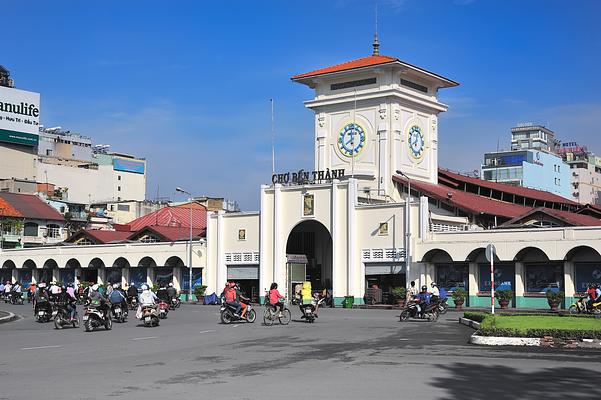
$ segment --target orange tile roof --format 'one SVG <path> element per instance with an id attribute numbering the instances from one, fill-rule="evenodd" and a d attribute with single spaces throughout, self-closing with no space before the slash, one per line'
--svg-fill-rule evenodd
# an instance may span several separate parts
<path id="1" fill-rule="evenodd" d="M 0 197 L 0 217 L 23 217 L 23 215 L 7 201 Z"/>
<path id="2" fill-rule="evenodd" d="M 324 74 L 343 71 L 365 67 L 400 61 L 399 59 L 393 57 L 376 55 L 378 56 L 371 55 L 373 56 L 366 57 L 320 69 L 314 71 L 301 74 L 292 77 L 293 80 Z"/>

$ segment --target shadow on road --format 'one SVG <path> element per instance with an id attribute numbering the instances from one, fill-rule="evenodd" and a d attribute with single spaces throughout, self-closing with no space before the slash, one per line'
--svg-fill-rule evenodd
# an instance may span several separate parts
<path id="1" fill-rule="evenodd" d="M 590 399 L 601 394 L 601 388 L 598 383 L 599 373 L 595 365 L 591 363 L 591 369 L 573 368 L 548 368 L 532 372 L 523 372 L 516 368 L 498 365 L 488 366 L 458 363 L 438 367 L 451 374 L 449 377 L 437 378 L 431 384 L 448 392 L 441 400 L 446 400 L 462 398 L 489 400 L 498 399 L 538 400 L 542 398 L 546 400 L 573 399 Z"/>

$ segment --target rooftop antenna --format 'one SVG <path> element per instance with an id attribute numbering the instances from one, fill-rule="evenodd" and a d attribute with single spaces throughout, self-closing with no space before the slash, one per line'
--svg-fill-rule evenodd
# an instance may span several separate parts
<path id="1" fill-rule="evenodd" d="M 271 106 L 271 124 L 272 144 L 272 174 L 275 174 L 275 138 L 274 117 L 274 100 L 270 98 Z"/>
<path id="2" fill-rule="evenodd" d="M 379 56 L 379 47 L 380 45 L 378 39 L 378 5 L 376 1 L 375 4 L 375 27 L 374 40 L 372 45 L 373 47 L 373 51 L 372 56 Z"/>

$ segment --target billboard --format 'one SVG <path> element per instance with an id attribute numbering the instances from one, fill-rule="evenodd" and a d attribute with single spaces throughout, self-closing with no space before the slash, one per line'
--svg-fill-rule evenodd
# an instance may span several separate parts
<path id="1" fill-rule="evenodd" d="M 144 174 L 145 170 L 145 163 L 140 161 L 129 160 L 118 158 L 113 158 L 113 169 L 116 171 L 130 172 L 135 173 Z"/>
<path id="2" fill-rule="evenodd" d="M 40 94 L 6 87 L 0 86 L 0 141 L 25 145 L 34 146 L 38 144 L 39 121 L 40 107 Z"/>

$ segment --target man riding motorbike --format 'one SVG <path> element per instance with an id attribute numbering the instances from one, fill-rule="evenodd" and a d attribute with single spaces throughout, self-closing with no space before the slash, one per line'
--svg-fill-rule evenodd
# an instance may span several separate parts
<path id="1" fill-rule="evenodd" d="M 236 292 L 236 302 L 238 302 L 241 306 L 242 311 L 240 315 L 241 319 L 245 318 L 245 315 L 247 311 L 247 303 L 250 302 L 250 299 L 244 296 L 242 293 L 238 284 L 234 283 L 234 288 Z"/>
<path id="2" fill-rule="evenodd" d="M 432 282 L 431 285 L 431 301 L 434 302 L 438 302 L 440 297 L 440 292 L 438 287 L 437 286 L 436 282 Z"/>
<path id="3" fill-rule="evenodd" d="M 70 321 L 73 321 L 75 319 L 76 311 L 76 307 L 75 305 L 77 300 L 73 294 L 70 292 L 64 284 L 61 289 L 61 293 L 58 294 L 58 298 L 60 303 L 64 304 L 69 314 Z"/>
<path id="4" fill-rule="evenodd" d="M 108 318 L 109 308 L 107 299 L 99 292 L 99 284 L 95 284 L 90 287 L 88 297 L 91 305 L 96 307 L 102 312 L 105 319 Z"/>
<path id="5" fill-rule="evenodd" d="M 421 317 L 423 318 L 427 307 L 430 303 L 431 296 L 430 293 L 428 293 L 426 284 L 421 287 L 421 292 L 417 294 L 416 298 L 418 301 L 417 308 L 418 306 L 418 311 Z"/>
<path id="6" fill-rule="evenodd" d="M 236 317 L 240 317 L 240 312 L 243 306 L 238 302 L 237 295 L 234 282 L 228 282 L 223 292 L 223 296 L 227 304 L 235 308 L 234 313 Z"/>
<path id="7" fill-rule="evenodd" d="M 161 283 L 157 291 L 156 296 L 159 300 L 166 301 L 164 302 L 170 303 L 171 298 L 168 293 L 167 288 L 167 286 L 163 283 Z"/>
<path id="8" fill-rule="evenodd" d="M 157 296 L 149 289 L 148 285 L 144 284 L 141 286 L 142 292 L 139 296 L 139 301 L 142 307 L 143 306 L 152 306 L 156 305 Z"/>
<path id="9" fill-rule="evenodd" d="M 123 310 L 127 310 L 127 298 L 119 287 L 119 284 L 113 284 L 113 289 L 109 295 L 109 300 L 112 306 L 117 305 L 115 304 L 120 304 Z"/>
<path id="10" fill-rule="evenodd" d="M 177 291 L 173 285 L 173 283 L 169 283 L 169 284 L 166 290 L 167 290 L 167 294 L 168 294 L 170 299 L 173 299 L 177 297 Z"/>

